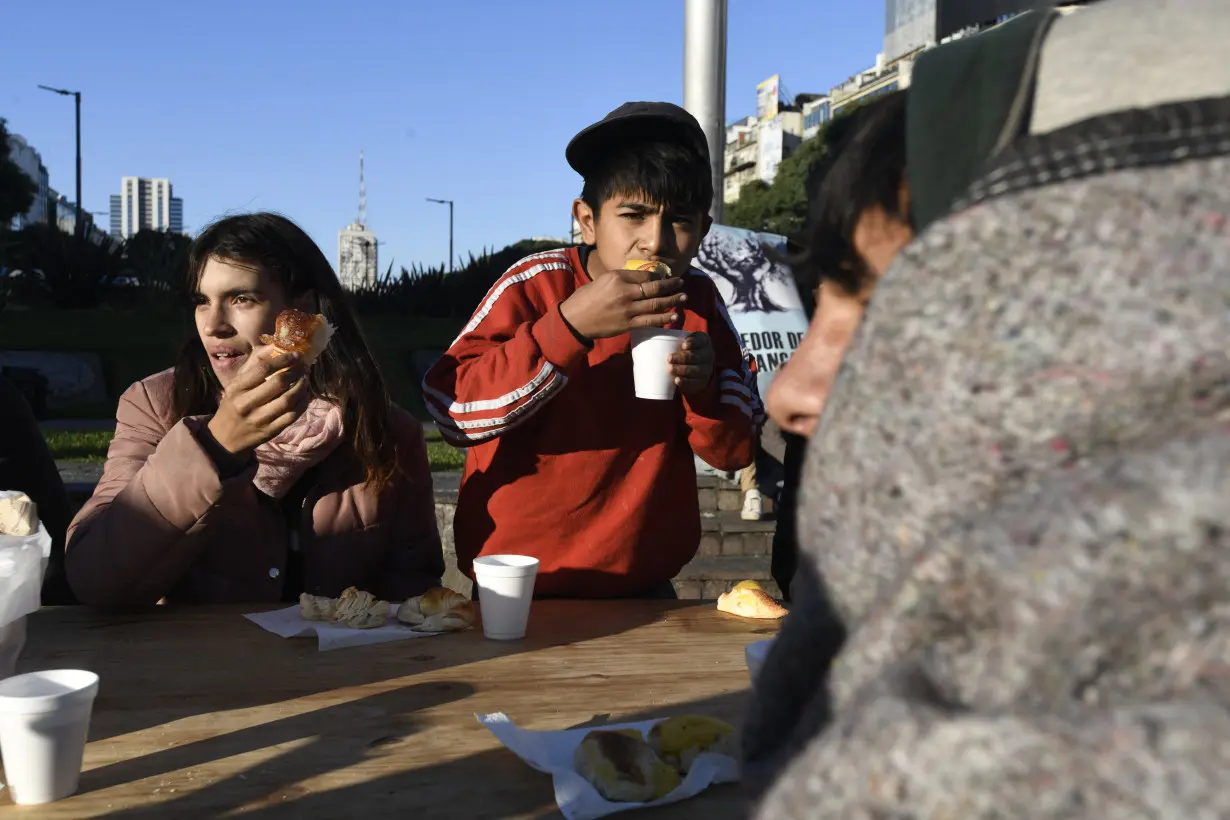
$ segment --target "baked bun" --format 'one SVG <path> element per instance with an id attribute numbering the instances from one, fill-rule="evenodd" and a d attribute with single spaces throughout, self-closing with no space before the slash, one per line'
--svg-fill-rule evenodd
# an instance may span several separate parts
<path id="1" fill-rule="evenodd" d="M 376 599 L 371 593 L 350 586 L 338 599 L 301 593 L 300 600 L 300 616 L 305 620 L 337 623 L 353 629 L 367 629 L 379 627 L 386 623 L 390 608 L 388 602 Z"/>
<path id="2" fill-rule="evenodd" d="M 719 611 L 745 618 L 758 619 L 780 619 L 787 615 L 788 611 L 770 596 L 755 581 L 744 581 L 719 597 L 717 607 Z"/>
<path id="3" fill-rule="evenodd" d="M 311 595 L 305 592 L 300 595 L 300 615 L 304 620 L 315 621 L 328 621 L 332 620 L 336 607 L 336 600 L 328 597 Z"/>
<path id="4" fill-rule="evenodd" d="M 436 587 L 428 590 L 421 595 L 408 599 L 398 609 L 396 617 L 398 621 L 410 625 L 414 632 L 438 632 L 463 631 L 473 627 L 477 619 L 477 613 L 473 602 L 459 593 L 445 587 Z"/>
<path id="5" fill-rule="evenodd" d="M 592 784 L 604 798 L 615 802 L 646 802 L 664 797 L 681 784 L 682 779 L 676 770 L 659 759 L 640 733 L 634 729 L 616 731 L 598 730 L 587 734 L 574 754 L 575 769 Z"/>
<path id="6" fill-rule="evenodd" d="M 649 280 L 653 281 L 668 278 L 672 276 L 672 272 L 670 267 L 664 263 L 658 261 L 638 260 L 629 260 L 624 265 L 624 270 L 635 271 L 643 271 L 650 272 Z"/>
<path id="7" fill-rule="evenodd" d="M 374 628 L 382 625 L 386 622 L 390 608 L 388 602 L 377 600 L 371 593 L 349 586 L 337 601 L 332 618 L 334 622 L 341 623 L 351 628 L 358 629 Z"/>
<path id="8" fill-rule="evenodd" d="M 24 493 L 17 494 L 0 499 L 0 534 L 21 537 L 29 536 L 38 532 L 39 522 L 37 511 L 37 505 Z"/>
<path id="9" fill-rule="evenodd" d="M 282 311 L 276 319 L 275 332 L 272 336 L 265 334 L 260 337 L 261 343 L 273 346 L 282 352 L 299 354 L 302 364 L 311 365 L 326 348 L 334 332 L 333 326 L 321 314 L 311 314 L 291 308 Z"/>
<path id="10" fill-rule="evenodd" d="M 670 718 L 655 724 L 649 732 L 648 743 L 655 753 L 665 762 L 685 775 L 689 772 L 696 758 L 703 753 L 715 753 L 737 758 L 739 753 L 737 738 L 734 727 L 724 721 L 701 715 L 685 715 Z"/>

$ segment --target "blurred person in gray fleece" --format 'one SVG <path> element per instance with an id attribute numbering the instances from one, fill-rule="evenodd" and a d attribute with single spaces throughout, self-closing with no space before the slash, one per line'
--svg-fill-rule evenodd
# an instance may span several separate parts
<path id="1" fill-rule="evenodd" d="M 762 671 L 744 732 L 745 767 L 758 818 L 1230 818 L 1230 297 L 1230 60 L 1230 7 L 1222 0 L 1103 0 L 1073 13 L 1039 12 L 921 56 L 908 96 L 907 172 L 913 224 L 921 231 L 885 274 L 853 339 L 810 444 L 799 503 L 800 557 L 794 607 Z M 1003 75 L 1004 54 L 1016 54 L 1017 83 L 998 86 L 999 116 L 977 118 L 964 146 L 984 152 L 973 164 L 948 138 L 961 113 Z M 932 159 L 947 152 L 954 162 L 938 169 Z"/>

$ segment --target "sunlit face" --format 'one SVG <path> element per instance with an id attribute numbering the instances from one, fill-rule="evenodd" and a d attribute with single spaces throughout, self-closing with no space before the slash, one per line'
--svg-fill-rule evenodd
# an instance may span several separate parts
<path id="1" fill-rule="evenodd" d="M 913 238 L 913 231 L 907 223 L 876 206 L 861 214 L 853 235 L 853 245 L 868 274 L 868 280 L 863 292 L 852 296 L 831 283 L 824 283 L 817 289 L 817 307 L 806 335 L 794 353 L 773 379 L 766 397 L 766 408 L 770 417 L 785 431 L 806 437 L 814 433 L 850 341 L 858 327 L 878 281 L 889 268 L 897 255 Z M 908 195 L 903 191 L 903 212 L 908 212 Z"/>
<path id="2" fill-rule="evenodd" d="M 647 202 L 643 197 L 632 195 L 617 195 L 603 203 L 600 212 L 596 214 L 582 199 L 574 202 L 574 213 L 581 228 L 583 242 L 597 247 L 590 257 L 591 276 L 618 270 L 629 260 L 649 260 L 665 262 L 675 272 L 682 273 L 690 267 L 712 222 L 706 213 L 667 209 Z"/>
<path id="3" fill-rule="evenodd" d="M 271 274 L 212 257 L 204 267 L 195 296 L 195 321 L 197 330 L 214 372 L 222 386 L 226 387 L 254 349 L 261 346 L 261 334 L 273 334 L 278 314 L 289 306 L 280 285 Z"/>

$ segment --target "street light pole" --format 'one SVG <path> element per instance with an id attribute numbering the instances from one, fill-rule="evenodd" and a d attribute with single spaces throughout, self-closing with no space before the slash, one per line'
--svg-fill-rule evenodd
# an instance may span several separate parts
<path id="1" fill-rule="evenodd" d="M 81 146 L 81 93 L 77 91 L 71 91 L 64 89 L 58 89 L 43 85 L 38 85 L 41 89 L 64 96 L 73 96 L 75 103 L 76 167 L 76 182 L 75 191 L 76 195 L 75 234 L 83 235 L 84 227 L 82 205 L 82 169 Z"/>
<path id="2" fill-rule="evenodd" d="M 450 200 L 427 198 L 427 201 L 439 204 L 447 204 L 449 208 L 449 272 L 453 274 L 454 270 L 454 202 Z"/>
<path id="3" fill-rule="evenodd" d="M 724 189 L 725 109 L 727 18 L 727 0 L 685 0 L 684 41 L 684 108 L 695 116 L 706 136 L 710 155 L 714 195 L 710 214 L 716 223 L 723 218 Z"/>

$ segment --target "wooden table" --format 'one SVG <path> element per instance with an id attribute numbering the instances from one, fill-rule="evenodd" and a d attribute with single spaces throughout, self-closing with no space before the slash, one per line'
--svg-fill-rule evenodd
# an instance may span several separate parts
<path id="1" fill-rule="evenodd" d="M 232 816 L 260 820 L 282 817 L 413 820 L 558 817 L 550 778 L 529 768 L 477 723 L 472 714 L 501 711 L 525 729 L 562 729 L 694 711 L 741 723 L 749 685 L 744 646 L 776 631 L 776 624 L 743 621 L 717 612 L 712 603 L 536 601 L 527 640 L 508 643 L 486 641 L 479 631 L 320 653 L 313 638 L 285 640 L 266 632 L 240 616 L 252 607 L 170 609 L 142 616 L 109 616 L 72 608 L 45 610 L 32 616 L 19 672 L 51 668 L 83 668 L 101 675 L 79 794 L 49 806 L 18 808 L 0 791 L 0 820 L 17 817 L 142 819 Z M 720 785 L 687 802 L 627 816 L 721 818 L 744 816 L 739 787 Z"/>

